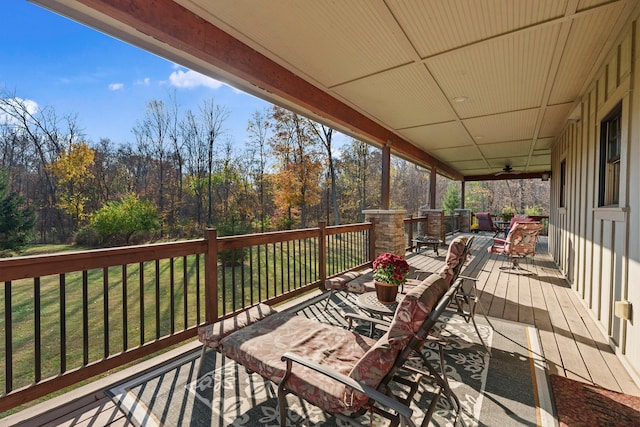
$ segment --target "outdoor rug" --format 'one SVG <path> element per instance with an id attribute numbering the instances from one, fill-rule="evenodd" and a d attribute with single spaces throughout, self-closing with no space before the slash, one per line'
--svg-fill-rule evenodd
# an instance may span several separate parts
<path id="1" fill-rule="evenodd" d="M 551 384 L 560 426 L 572 427 L 583 426 L 640 426 L 640 397 L 628 395 L 556 375 L 551 375 Z"/>
<path id="2" fill-rule="evenodd" d="M 445 312 L 438 328 L 441 336 L 449 342 L 445 348 L 446 372 L 452 389 L 462 403 L 464 420 L 468 426 L 539 426 L 557 425 L 553 414 L 550 391 L 541 353 L 537 330 L 529 325 L 491 319 L 493 330 L 482 317 L 478 321 L 480 331 L 491 350 L 490 356 L 479 341 L 473 327 L 456 314 Z M 114 401 L 135 425 L 160 426 L 278 426 L 277 386 L 256 374 L 248 374 L 244 368 L 214 351 L 209 351 L 203 361 L 201 376 L 197 379 L 200 351 L 195 351 L 108 390 Z M 288 395 L 288 426 L 344 426 L 349 425 L 292 395 Z M 336 324 L 344 324 L 341 312 L 354 310 L 350 304 L 341 304 L 339 309 L 322 310 L 324 302 L 305 307 L 299 314 Z M 433 396 L 431 386 L 424 381 L 412 403 L 415 423 L 419 425 Z M 430 426 L 451 426 L 453 419 L 447 399 L 442 397 Z M 434 366 L 439 367 L 437 349 L 426 346 L 423 350 Z M 364 425 L 389 425 L 387 420 L 375 418 L 371 421 L 366 415 L 357 420 Z"/>

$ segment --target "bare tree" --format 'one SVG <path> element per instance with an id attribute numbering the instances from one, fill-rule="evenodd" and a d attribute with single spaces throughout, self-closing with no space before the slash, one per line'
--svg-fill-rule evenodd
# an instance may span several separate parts
<path id="1" fill-rule="evenodd" d="M 258 198 L 258 216 L 260 224 L 260 231 L 264 233 L 265 229 L 267 200 L 266 199 L 266 189 L 267 185 L 266 178 L 269 150 L 267 143 L 269 135 L 269 124 L 268 117 L 260 111 L 255 111 L 249 121 L 247 129 L 248 135 L 248 150 L 251 176 L 253 181 L 257 188 Z"/>
<path id="2" fill-rule="evenodd" d="M 58 156 L 63 147 L 70 143 L 79 141 L 83 136 L 77 124 L 77 119 L 75 115 L 67 115 L 60 118 L 54 109 L 49 107 L 40 108 L 36 103 L 18 97 L 13 93 L 2 90 L 0 94 L 0 124 L 4 129 L 2 134 L 10 136 L 10 140 L 19 143 L 23 160 L 27 160 L 29 165 L 29 172 L 35 173 L 38 182 L 31 187 L 32 194 L 27 195 L 28 199 L 33 200 L 37 207 L 41 239 L 47 242 L 51 229 L 56 231 L 55 239 L 59 241 L 67 240 L 68 219 L 57 206 L 56 180 L 48 167 Z"/>

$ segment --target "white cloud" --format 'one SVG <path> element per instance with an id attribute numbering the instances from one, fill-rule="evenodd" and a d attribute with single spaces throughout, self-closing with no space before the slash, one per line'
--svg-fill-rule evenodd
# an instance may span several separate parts
<path id="1" fill-rule="evenodd" d="M 151 79 L 147 77 L 141 80 L 138 80 L 134 83 L 137 85 L 149 86 L 151 82 Z"/>
<path id="2" fill-rule="evenodd" d="M 194 71 L 190 70 L 185 71 L 179 70 L 171 73 L 169 77 L 169 81 L 172 86 L 180 88 L 194 88 L 202 86 L 214 89 L 221 87 L 223 83 Z"/>
<path id="3" fill-rule="evenodd" d="M 5 99 L 4 102 L 8 105 L 12 107 L 11 109 L 16 111 L 18 115 L 25 111 L 29 114 L 32 115 L 36 114 L 39 110 L 39 106 L 35 101 L 27 99 L 17 98 L 12 98 L 10 99 Z M 0 124 L 5 124 L 10 125 L 16 124 L 19 122 L 15 118 L 8 114 L 0 111 Z"/>
<path id="4" fill-rule="evenodd" d="M 110 91 L 116 91 L 121 90 L 124 88 L 124 84 L 122 83 L 112 83 L 108 86 Z"/>

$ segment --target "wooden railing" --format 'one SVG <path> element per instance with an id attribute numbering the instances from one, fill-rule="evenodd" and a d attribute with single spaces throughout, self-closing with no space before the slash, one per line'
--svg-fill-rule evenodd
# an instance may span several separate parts
<path id="1" fill-rule="evenodd" d="M 195 336 L 199 325 L 218 320 L 259 302 L 274 304 L 319 286 L 329 276 L 370 264 L 373 245 L 372 223 L 327 227 L 322 223 L 318 228 L 218 238 L 215 230 L 206 230 L 204 239 L 189 241 L 46 255 L 0 259 L 0 281 L 4 286 L 4 292 L 0 293 L 0 341 L 4 343 L 0 358 L 4 369 L 0 369 L 0 411 L 6 410 L 156 352 Z"/>

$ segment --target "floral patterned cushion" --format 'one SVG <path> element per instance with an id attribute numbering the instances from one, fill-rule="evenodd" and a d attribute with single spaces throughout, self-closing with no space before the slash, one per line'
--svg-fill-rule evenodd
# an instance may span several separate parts
<path id="1" fill-rule="evenodd" d="M 334 277 L 330 278 L 325 281 L 325 289 L 330 290 L 342 290 L 346 289 L 348 283 L 354 279 L 360 276 L 360 272 L 352 271 L 351 272 L 347 272 Z"/>
<path id="2" fill-rule="evenodd" d="M 444 265 L 440 272 L 440 277 L 450 284 L 455 274 L 455 269 L 460 263 L 464 263 L 467 259 L 462 259 L 468 239 L 465 237 L 459 236 L 454 239 L 449 246 Z"/>
<path id="3" fill-rule="evenodd" d="M 290 313 L 277 313 L 224 338 L 220 341 L 220 350 L 223 354 L 249 369 L 278 384 L 284 375 L 286 366 L 281 357 L 286 352 L 291 352 L 343 374 L 347 375 L 370 348 L 375 344 L 375 340 L 338 327 L 326 324 Z M 291 375 L 287 381 L 287 388 L 299 396 L 329 412 L 351 414 L 360 408 L 353 409 L 344 401 L 345 386 L 327 377 L 307 368 L 294 364 Z"/>
<path id="4" fill-rule="evenodd" d="M 488 253 L 503 253 L 513 255 L 524 256 L 535 253 L 535 248 L 537 235 L 543 226 L 540 222 L 515 222 L 506 239 L 494 239 L 494 245 L 488 248 Z"/>
<path id="5" fill-rule="evenodd" d="M 376 388 L 393 365 L 399 352 L 408 345 L 411 338 L 417 333 L 435 305 L 449 287 L 448 283 L 436 274 L 432 274 L 409 292 L 400 303 L 397 309 L 388 331 L 358 362 L 349 374 L 354 379 L 374 388 Z M 366 403 L 368 399 L 365 395 L 346 389 L 345 400 L 349 405 L 360 407 Z"/>
<path id="6" fill-rule="evenodd" d="M 277 311 L 265 304 L 261 303 L 260 304 L 240 313 L 233 317 L 211 324 L 206 325 L 198 328 L 198 338 L 203 344 L 213 348 L 218 348 L 220 340 L 231 333 L 243 328 L 277 312 Z"/>

